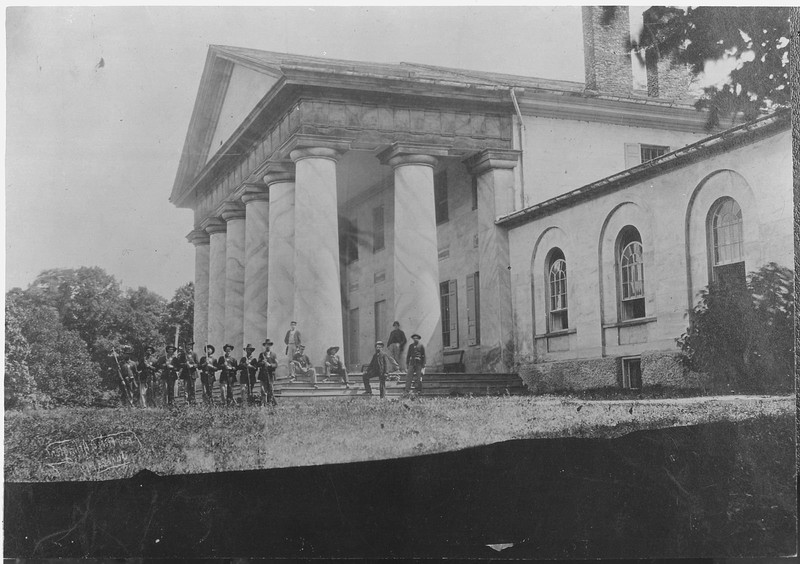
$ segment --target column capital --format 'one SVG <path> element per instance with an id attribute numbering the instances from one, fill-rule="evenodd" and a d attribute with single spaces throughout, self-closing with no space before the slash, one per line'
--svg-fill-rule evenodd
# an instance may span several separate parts
<path id="1" fill-rule="evenodd" d="M 194 229 L 186 235 L 186 239 L 195 246 L 206 245 L 210 244 L 210 237 L 208 233 L 203 229 Z"/>
<path id="2" fill-rule="evenodd" d="M 283 155 L 288 155 L 294 161 L 298 160 L 290 155 L 295 151 L 310 149 L 329 149 L 339 154 L 336 158 L 351 149 L 351 140 L 346 138 L 296 133 L 280 148 L 278 154 Z M 324 156 L 311 154 L 310 157 L 319 156 Z"/>
<path id="3" fill-rule="evenodd" d="M 227 224 L 218 217 L 209 217 L 204 220 L 200 223 L 201 228 L 211 235 L 218 233 L 222 233 L 226 232 L 227 228 Z"/>
<path id="4" fill-rule="evenodd" d="M 304 147 L 291 150 L 289 155 L 293 162 L 297 163 L 299 161 L 308 158 L 321 158 L 334 161 L 335 163 L 341 157 L 342 153 L 336 149 L 328 147 Z"/>
<path id="5" fill-rule="evenodd" d="M 518 163 L 521 152 L 517 150 L 499 149 L 485 149 L 463 160 L 464 163 L 467 168 L 469 173 L 478 175 L 493 169 L 514 169 Z"/>
<path id="6" fill-rule="evenodd" d="M 394 143 L 376 156 L 382 164 L 388 164 L 394 168 L 405 165 L 421 165 L 434 167 L 438 162 L 438 157 L 448 156 L 449 153 L 447 149 L 439 146 L 411 143 Z"/>
<path id="7" fill-rule="evenodd" d="M 291 161 L 279 161 L 268 161 L 264 169 L 264 174 L 263 178 L 264 182 L 268 187 L 276 183 L 289 182 L 294 182 L 295 178 L 295 164 Z"/>
<path id="8" fill-rule="evenodd" d="M 246 183 L 244 186 L 244 190 L 241 196 L 241 200 L 245 205 L 253 201 L 269 201 L 269 193 L 268 186 L 263 183 Z"/>
<path id="9" fill-rule="evenodd" d="M 221 211 L 220 215 L 225 222 L 245 218 L 245 207 L 241 202 L 227 201 L 221 207 Z"/>

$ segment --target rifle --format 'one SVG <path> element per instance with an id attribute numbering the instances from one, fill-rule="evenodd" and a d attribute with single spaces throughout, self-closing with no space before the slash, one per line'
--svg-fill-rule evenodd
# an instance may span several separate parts
<path id="1" fill-rule="evenodd" d="M 133 407 L 133 403 L 131 391 L 129 389 L 127 384 L 124 379 L 122 375 L 121 370 L 115 350 L 112 347 L 112 354 L 115 360 L 117 366 L 117 370 L 118 376 L 122 384 L 127 399 L 130 407 Z"/>

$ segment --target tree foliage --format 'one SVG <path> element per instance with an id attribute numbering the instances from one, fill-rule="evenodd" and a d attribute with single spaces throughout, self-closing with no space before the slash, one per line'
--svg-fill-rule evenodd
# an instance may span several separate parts
<path id="1" fill-rule="evenodd" d="M 717 61 L 729 55 L 738 63 L 722 87 L 709 86 L 695 107 L 709 110 L 708 128 L 718 126 L 721 119 L 742 112 L 745 119 L 754 119 L 762 110 L 788 106 L 790 101 L 789 72 L 790 16 L 791 7 L 740 7 L 703 6 L 683 8 L 667 7 L 653 7 L 645 13 L 643 29 L 637 41 L 632 42 L 632 47 L 643 60 L 649 51 L 654 51 L 658 57 L 673 57 L 676 62 L 688 65 L 695 75 L 702 73 L 709 61 Z"/>
<path id="2" fill-rule="evenodd" d="M 746 392 L 770 392 L 791 390 L 793 384 L 794 360 L 794 336 L 793 325 L 794 313 L 793 272 L 772 262 L 749 275 L 746 287 L 714 284 L 702 291 L 699 303 L 689 313 L 690 327 L 677 341 L 692 369 L 709 374 L 714 384 L 727 390 Z"/>
<path id="3" fill-rule="evenodd" d="M 185 342 L 193 338 L 194 298 L 194 287 L 192 281 L 177 289 L 172 299 L 167 303 L 165 311 L 160 324 L 160 332 L 164 343 L 173 342 L 175 333 L 175 326 L 179 326 L 179 340 Z"/>
<path id="4" fill-rule="evenodd" d="M 22 313 L 13 296 L 7 296 L 5 307 L 5 314 L 4 403 L 6 409 L 21 407 L 35 403 L 36 391 L 36 385 L 28 366 L 28 360 L 30 353 L 30 346 L 23 333 Z"/>

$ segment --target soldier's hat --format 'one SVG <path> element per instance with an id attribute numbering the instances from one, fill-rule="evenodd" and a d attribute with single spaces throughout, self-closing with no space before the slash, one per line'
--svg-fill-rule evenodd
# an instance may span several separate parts
<path id="1" fill-rule="evenodd" d="M 384 344 L 385 343 L 381 340 L 376 341 L 376 346 L 379 345 L 383 346 Z"/>
<path id="2" fill-rule="evenodd" d="M 255 349 L 256 348 L 251 345 L 253 344 L 248 343 L 245 347 L 244 349 L 245 351 L 249 350 L 254 351 Z"/>
<path id="3" fill-rule="evenodd" d="M 270 339 L 266 339 L 262 344 L 263 345 L 268 345 L 270 346 L 274 344 Z"/>
<path id="4" fill-rule="evenodd" d="M 145 348 L 145 352 L 155 352 L 155 348 L 151 346 L 146 346 Z"/>
<path id="5" fill-rule="evenodd" d="M 413 339 L 421 339 L 421 336 L 419 334 L 415 333 L 411 335 L 412 340 Z"/>
<path id="6" fill-rule="evenodd" d="M 205 349 L 206 349 L 208 355 L 210 355 L 214 354 L 215 350 L 215 348 L 214 346 L 209 344 L 210 345 L 206 345 Z"/>
<path id="7" fill-rule="evenodd" d="M 194 345 L 195 343 L 196 342 L 190 339 L 189 341 L 184 344 L 189 345 Z"/>
<path id="8" fill-rule="evenodd" d="M 167 345 L 166 345 L 165 349 L 168 351 L 172 350 L 173 351 L 177 350 L 177 348 L 173 345 L 169 344 Z"/>
<path id="9" fill-rule="evenodd" d="M 300 350 L 305 349 L 305 346 L 301 344 L 297 346 L 298 350 Z"/>
<path id="10" fill-rule="evenodd" d="M 223 347 L 223 351 L 230 351 L 234 350 L 235 347 L 234 346 L 229 344 L 225 344 Z"/>
<path id="11" fill-rule="evenodd" d="M 121 347 L 121 352 L 125 354 L 130 354 L 134 351 L 133 350 L 132 346 L 128 345 L 125 345 Z"/>
<path id="12" fill-rule="evenodd" d="M 330 354 L 328 355 L 334 354 L 340 350 L 340 347 L 338 346 L 332 346 L 327 349 L 327 354 Z"/>

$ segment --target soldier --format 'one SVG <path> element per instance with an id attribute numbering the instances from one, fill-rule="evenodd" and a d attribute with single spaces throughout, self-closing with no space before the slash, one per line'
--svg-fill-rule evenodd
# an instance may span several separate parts
<path id="1" fill-rule="evenodd" d="M 167 401 L 163 402 L 168 406 L 173 406 L 174 394 L 174 386 L 177 379 L 176 352 L 176 347 L 172 345 L 166 345 L 164 349 L 165 354 L 160 356 L 156 362 L 155 367 L 159 374 L 159 379 L 163 382 L 166 389 L 162 397 Z"/>
<path id="2" fill-rule="evenodd" d="M 380 397 L 385 398 L 385 388 L 387 372 L 387 356 L 383 349 L 384 345 L 383 341 L 377 341 L 375 347 L 376 351 L 372 358 L 367 370 L 363 375 L 363 380 L 365 391 L 362 395 L 372 395 L 372 391 L 369 380 L 378 376 L 380 385 Z"/>
<path id="3" fill-rule="evenodd" d="M 305 346 L 300 344 L 289 365 L 290 370 L 291 382 L 295 381 L 298 374 L 309 377 L 310 378 L 314 388 L 317 389 L 316 372 L 308 356 L 304 352 Z"/>
<path id="4" fill-rule="evenodd" d="M 157 388 L 157 383 L 155 377 L 155 364 L 156 360 L 154 347 L 148 345 L 139 363 L 138 368 L 140 375 L 140 401 L 143 406 L 156 406 L 155 395 Z"/>
<path id="5" fill-rule="evenodd" d="M 245 351 L 246 355 L 241 358 L 239 364 L 240 383 L 242 399 L 242 405 L 251 404 L 253 401 L 252 394 L 258 370 L 258 358 L 252 355 L 255 349 L 249 342 L 245 347 Z"/>
<path id="6" fill-rule="evenodd" d="M 347 370 L 340 357 L 336 354 L 341 348 L 337 346 L 331 346 L 326 352 L 325 365 L 326 377 L 324 381 L 326 382 L 330 381 L 330 377 L 335 374 L 341 377 L 343 382 L 347 388 L 350 388 L 349 383 Z"/>
<path id="7" fill-rule="evenodd" d="M 189 341 L 186 345 L 180 356 L 179 362 L 180 366 L 180 377 L 184 383 L 186 401 L 188 405 L 195 405 L 195 384 L 197 376 L 199 360 L 197 355 L 193 350 L 194 341 Z"/>
<path id="8" fill-rule="evenodd" d="M 213 384 L 215 380 L 215 374 L 218 369 L 215 364 L 214 359 L 215 347 L 212 345 L 206 345 L 204 348 L 204 356 L 201 357 L 198 366 L 200 372 L 203 394 L 203 401 L 206 403 L 213 403 Z"/>
<path id="9" fill-rule="evenodd" d="M 293 359 L 295 354 L 301 344 L 301 335 L 297 327 L 297 321 L 291 321 L 290 328 L 286 333 L 284 341 L 286 345 L 285 353 L 289 359 Z"/>
<path id="10" fill-rule="evenodd" d="M 259 354 L 258 361 L 259 372 L 258 373 L 258 378 L 261 384 L 261 391 L 260 395 L 262 408 L 268 404 L 277 405 L 274 395 L 274 389 L 273 384 L 278 363 L 276 355 L 271 349 L 273 343 L 270 339 L 266 339 L 263 344 L 265 350 Z"/>
<path id="11" fill-rule="evenodd" d="M 426 355 L 424 346 L 420 342 L 421 337 L 418 333 L 411 336 L 413 343 L 409 345 L 406 360 L 408 369 L 404 392 L 406 396 L 411 393 L 412 379 L 418 379 L 419 384 L 418 391 L 422 394 L 422 377 L 426 363 Z"/>
<path id="12" fill-rule="evenodd" d="M 402 354 L 407 342 L 405 334 L 400 328 L 400 323 L 395 321 L 387 343 L 387 348 L 391 356 L 393 362 L 394 370 L 405 371 L 405 362 Z"/>
<path id="13" fill-rule="evenodd" d="M 133 350 L 131 346 L 127 345 L 122 347 L 121 354 L 119 361 L 119 367 L 121 375 L 123 379 L 125 389 L 123 391 L 125 398 L 124 402 L 128 402 L 128 405 L 133 406 L 134 399 L 139 393 L 139 374 L 136 363 L 131 358 Z"/>
<path id="14" fill-rule="evenodd" d="M 223 346 L 224 355 L 219 357 L 216 364 L 217 370 L 221 371 L 219 380 L 221 400 L 224 405 L 230 405 L 231 402 L 235 402 L 233 395 L 233 385 L 235 381 L 237 369 L 237 365 L 236 361 L 230 354 L 234 347 L 228 343 Z"/>

